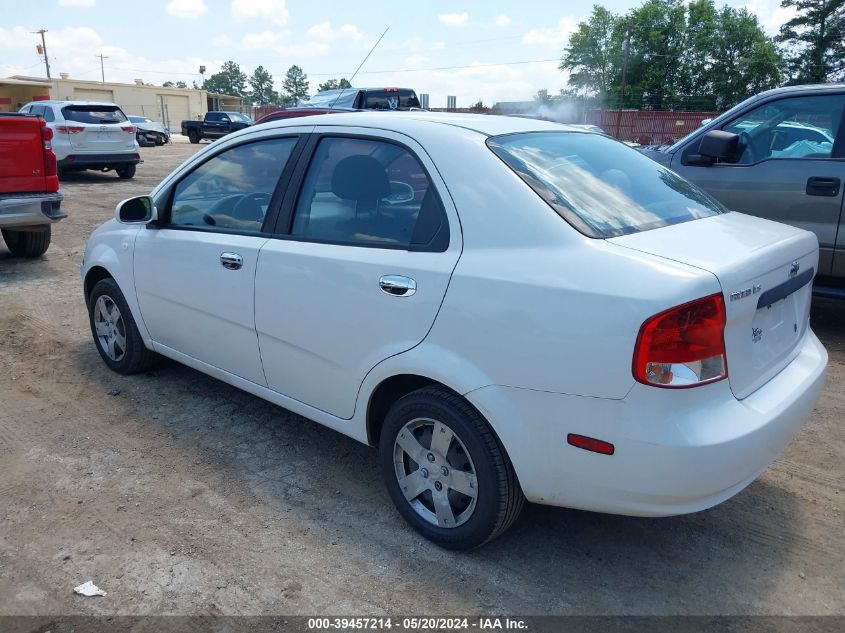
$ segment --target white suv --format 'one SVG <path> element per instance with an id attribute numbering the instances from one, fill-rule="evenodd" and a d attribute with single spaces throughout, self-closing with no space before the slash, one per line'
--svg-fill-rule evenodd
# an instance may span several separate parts
<path id="1" fill-rule="evenodd" d="M 136 165 L 141 162 L 135 128 L 117 105 L 106 102 L 45 100 L 27 104 L 19 112 L 40 115 L 54 132 L 52 146 L 57 158 L 59 175 L 71 171 L 95 170 L 100 171 L 115 170 L 119 178 L 131 178 L 135 175 Z"/>

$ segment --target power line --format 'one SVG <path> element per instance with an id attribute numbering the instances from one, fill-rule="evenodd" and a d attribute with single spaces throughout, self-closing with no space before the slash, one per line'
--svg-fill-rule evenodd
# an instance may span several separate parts
<path id="1" fill-rule="evenodd" d="M 523 65 L 528 64 L 554 62 L 560 61 L 558 57 L 557 58 L 541 59 L 505 62 L 451 66 L 420 68 L 404 68 L 388 70 L 368 71 L 361 72 L 360 74 L 378 74 L 399 73 L 420 72 L 464 69 L 503 66 Z M 322 76 L 345 76 L 347 72 L 334 72 L 332 73 L 309 73 L 309 76 L 321 77 Z M 283 73 L 273 73 L 276 74 L 285 74 Z"/>

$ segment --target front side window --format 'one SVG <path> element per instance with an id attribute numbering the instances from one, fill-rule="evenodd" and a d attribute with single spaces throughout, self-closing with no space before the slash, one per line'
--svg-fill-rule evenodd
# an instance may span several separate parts
<path id="1" fill-rule="evenodd" d="M 113 124 L 126 122 L 127 119 L 123 112 L 116 106 L 78 105 L 70 105 L 62 108 L 62 114 L 67 121 L 71 121 L 89 124 Z"/>
<path id="2" fill-rule="evenodd" d="M 260 232 L 275 188 L 297 141 L 297 138 L 277 138 L 237 146 L 224 151 L 203 163 L 179 182 L 174 191 L 169 220 L 169 226 L 232 230 L 250 232 Z"/>
<path id="3" fill-rule="evenodd" d="M 725 125 L 722 129 L 739 135 L 739 155 L 735 164 L 749 164 L 769 158 L 830 158 L 845 106 L 845 95 L 825 95 L 787 98 L 765 104 L 741 115 Z"/>
<path id="4" fill-rule="evenodd" d="M 375 246 L 405 247 L 430 245 L 441 234 L 446 220 L 442 204 L 426 172 L 416 157 L 401 146 L 376 140 L 345 138 L 325 138 L 320 141 L 305 178 L 295 211 L 292 235 L 314 240 Z"/>
<path id="5" fill-rule="evenodd" d="M 727 212 L 719 203 L 694 185 L 636 151 L 608 137 L 576 132 L 528 132 L 488 138 L 487 145 L 564 219 L 588 237 L 605 238 L 634 233 Z"/>

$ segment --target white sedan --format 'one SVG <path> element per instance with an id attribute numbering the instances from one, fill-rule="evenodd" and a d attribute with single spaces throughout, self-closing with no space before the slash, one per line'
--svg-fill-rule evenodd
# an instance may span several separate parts
<path id="1" fill-rule="evenodd" d="M 82 273 L 94 342 L 105 363 L 120 374 L 141 371 L 162 354 L 378 448 L 386 486 L 400 513 L 421 534 L 447 548 L 468 548 L 483 544 L 508 529 L 525 501 L 629 515 L 660 516 L 698 511 L 726 500 L 752 482 L 788 444 L 814 406 L 824 382 L 828 355 L 808 325 L 818 243 L 808 231 L 728 211 L 692 184 L 609 137 L 541 121 L 509 117 L 410 112 L 337 114 L 272 122 L 227 136 L 191 157 L 150 194 L 124 201 L 87 244 Z"/>

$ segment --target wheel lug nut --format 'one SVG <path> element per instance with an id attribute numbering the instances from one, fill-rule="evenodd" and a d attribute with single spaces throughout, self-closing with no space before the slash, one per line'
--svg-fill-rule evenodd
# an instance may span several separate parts
<path id="1" fill-rule="evenodd" d="M 435 488 L 437 491 L 441 491 L 443 487 L 441 482 L 440 481 L 436 481 L 438 482 L 435 482 Z"/>
<path id="2" fill-rule="evenodd" d="M 426 468 L 422 468 L 420 471 L 423 478 L 427 478 L 429 477 L 429 473 L 427 469 Z"/>
<path id="3" fill-rule="evenodd" d="M 427 458 L 429 462 L 433 462 L 435 461 L 435 457 L 433 453 L 428 453 Z"/>
<path id="4" fill-rule="evenodd" d="M 442 475 L 447 476 L 448 476 L 449 472 L 448 468 L 446 466 L 442 466 L 444 467 L 441 467 L 441 471 Z"/>

